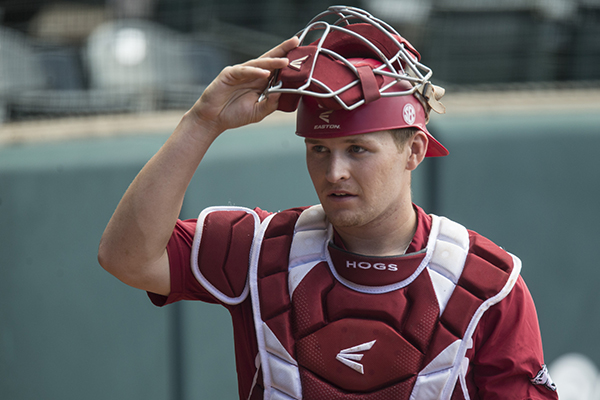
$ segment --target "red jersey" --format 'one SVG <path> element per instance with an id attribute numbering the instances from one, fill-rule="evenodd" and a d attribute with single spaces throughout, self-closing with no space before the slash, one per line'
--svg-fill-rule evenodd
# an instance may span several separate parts
<path id="1" fill-rule="evenodd" d="M 556 393 L 531 382 L 543 365 L 543 353 L 535 308 L 530 294 L 523 280 L 519 277 L 513 289 L 504 300 L 493 306 L 484 314 L 473 335 L 473 345 L 466 355 L 470 362 L 466 382 L 471 399 L 557 399 Z M 255 362 L 258 352 L 251 302 L 249 297 L 237 305 L 230 305 L 213 295 L 199 282 L 190 265 L 196 225 L 196 219 L 178 222 L 167 248 L 171 267 L 171 293 L 167 298 L 150 293 L 153 303 L 160 306 L 181 300 L 197 300 L 223 304 L 232 314 L 240 398 L 248 398 L 256 370 Z M 203 267 L 216 276 L 224 270 L 223 282 L 227 281 L 232 293 L 240 293 L 245 282 L 253 231 L 240 235 L 239 230 L 251 229 L 246 216 L 231 212 L 231 217 L 211 224 L 211 231 L 200 244 L 200 255 Z M 418 227 L 406 254 L 417 253 L 425 248 L 431 228 L 431 217 L 416 206 L 418 213 Z M 224 254 L 225 249 L 229 247 L 233 229 L 237 231 L 236 237 L 249 237 L 249 240 L 236 243 L 236 252 Z M 264 219 L 271 214 L 256 208 L 259 219 Z M 470 241 L 482 240 L 478 234 L 469 231 Z M 343 250 L 343 243 L 334 235 L 334 243 Z M 241 277 L 236 280 L 226 277 Z"/>

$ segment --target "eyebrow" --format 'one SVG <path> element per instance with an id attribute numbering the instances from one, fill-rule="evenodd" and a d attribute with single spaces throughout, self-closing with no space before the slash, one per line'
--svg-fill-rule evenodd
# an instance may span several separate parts
<path id="1" fill-rule="evenodd" d="M 305 138 L 305 143 L 311 144 L 315 144 L 319 143 L 319 141 L 315 139 Z"/>
<path id="2" fill-rule="evenodd" d="M 348 136 L 350 137 L 345 138 L 344 143 L 354 144 L 359 143 L 366 143 L 370 142 L 370 140 L 363 137 L 362 138 L 358 138 L 353 136 Z M 321 139 L 305 138 L 305 143 L 310 144 L 321 144 L 327 139 Z"/>

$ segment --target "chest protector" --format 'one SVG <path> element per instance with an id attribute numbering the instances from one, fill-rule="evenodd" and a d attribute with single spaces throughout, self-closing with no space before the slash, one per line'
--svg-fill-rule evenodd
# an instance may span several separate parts
<path id="1" fill-rule="evenodd" d="M 375 286 L 348 279 L 332 261 L 329 246 L 333 232 L 320 205 L 300 212 L 285 212 L 272 215 L 263 222 L 255 234 L 248 280 L 258 345 L 261 377 L 253 388 L 251 398 L 278 400 L 302 399 L 395 400 L 469 399 L 465 378 L 469 363 L 465 355 L 472 346 L 472 336 L 484 312 L 507 296 L 520 274 L 520 260 L 500 249 L 486 260 L 471 253 L 469 234 L 464 227 L 443 217 L 432 216 L 432 225 L 427 247 L 421 252 L 406 256 L 406 267 L 399 256 L 391 266 L 384 263 L 373 264 L 370 272 L 399 271 L 398 278 Z"/>

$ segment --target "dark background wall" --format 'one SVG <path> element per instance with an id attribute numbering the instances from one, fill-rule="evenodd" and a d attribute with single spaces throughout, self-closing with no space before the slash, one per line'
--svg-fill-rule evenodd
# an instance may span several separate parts
<path id="1" fill-rule="evenodd" d="M 229 316 L 218 306 L 190 302 L 156 309 L 143 292 L 125 286 L 100 268 L 96 260 L 97 245 L 105 225 L 130 181 L 168 136 L 168 132 L 25 144 L 0 147 L 0 399 L 150 399 L 235 398 L 237 394 Z M 414 199 L 429 211 L 448 216 L 487 236 L 523 259 L 523 274 L 537 304 L 547 363 L 568 352 L 581 352 L 600 366 L 600 350 L 595 342 L 600 328 L 598 283 L 600 276 L 594 256 L 599 237 L 600 213 L 598 209 L 600 164 L 595 152 L 600 146 L 600 115 L 582 112 L 450 115 L 434 119 L 430 127 L 452 154 L 441 160 L 427 159 L 414 174 Z M 220 137 L 195 175 L 181 217 L 194 218 L 204 206 L 229 204 L 260 207 L 273 211 L 317 202 L 304 166 L 303 141 L 293 135 L 293 124 L 285 122 L 248 126 Z"/>

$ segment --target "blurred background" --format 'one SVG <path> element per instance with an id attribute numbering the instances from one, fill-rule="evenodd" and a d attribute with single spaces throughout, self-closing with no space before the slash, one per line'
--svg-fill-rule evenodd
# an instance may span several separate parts
<path id="1" fill-rule="evenodd" d="M 237 397 L 231 326 L 227 312 L 218 306 L 190 302 L 155 309 L 143 293 L 127 287 L 102 270 L 95 260 L 99 238 L 120 198 L 143 164 L 158 150 L 181 117 L 224 66 L 253 58 L 297 32 L 313 17 L 331 4 L 321 0 L 82 0 L 78 1 L 0 0 L 0 399 L 208 399 Z M 600 276 L 596 254 L 600 237 L 600 160 L 600 0 L 364 0 L 345 3 L 363 8 L 391 24 L 420 51 L 423 63 L 434 70 L 433 82 L 447 88 L 445 116 L 432 115 L 430 130 L 450 151 L 450 157 L 425 161 L 416 172 L 413 185 L 415 202 L 433 213 L 447 216 L 486 236 L 523 259 L 523 275 L 536 302 L 548 365 L 562 399 L 600 400 L 600 297 L 597 292 Z M 318 202 L 305 169 L 302 140 L 294 136 L 294 115 L 277 112 L 260 124 L 242 128 L 218 138 L 191 185 L 180 217 L 193 219 L 205 206 L 234 204 L 273 211 Z"/>
<path id="2" fill-rule="evenodd" d="M 329 5 L 326 1 L 224 0 L 84 0 L 65 2 L 34 0 L 3 0 L 0 5 L 0 123 L 41 118 L 178 109 L 186 109 L 224 65 L 244 61 L 259 54 L 298 31 L 315 15 Z M 368 10 L 396 27 L 421 53 L 425 64 L 433 68 L 437 83 L 472 87 L 476 85 L 522 86 L 528 83 L 550 83 L 588 86 L 599 80 L 600 44 L 600 2 L 595 0 L 364 0 L 348 3 Z"/>

